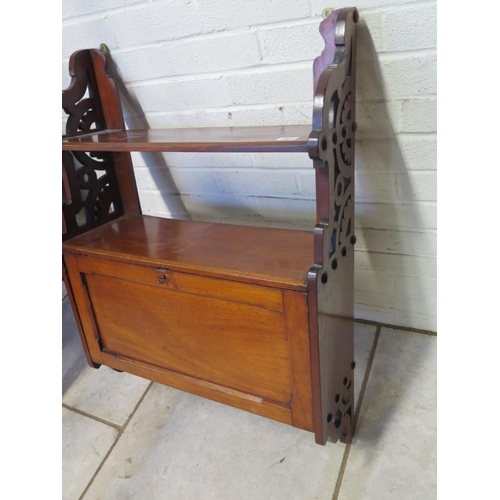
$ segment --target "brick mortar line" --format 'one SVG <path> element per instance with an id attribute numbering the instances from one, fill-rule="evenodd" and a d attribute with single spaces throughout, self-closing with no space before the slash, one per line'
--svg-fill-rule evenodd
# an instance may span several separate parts
<path id="1" fill-rule="evenodd" d="M 153 382 L 151 381 L 138 402 L 124 424 L 118 431 L 117 437 L 112 445 L 101 462 L 97 469 L 79 498 L 79 500 L 83 500 L 84 497 L 93 483 L 99 473 L 120 439 L 137 410 L 152 386 Z"/>
<path id="2" fill-rule="evenodd" d="M 400 4 L 402 3 L 397 3 L 384 5 L 373 7 L 368 7 L 364 9 L 358 9 L 360 12 L 360 19 L 363 14 L 367 14 L 382 13 L 389 11 L 402 11 L 407 10 L 412 8 L 425 7 L 431 7 L 437 5 L 437 2 L 434 0 L 418 0 L 410 3 Z"/>
<path id="3" fill-rule="evenodd" d="M 232 37 L 244 34 L 256 34 L 264 31 L 268 31 L 305 26 L 315 24 L 319 25 L 322 20 L 321 16 L 315 16 L 290 19 L 263 24 L 246 25 L 231 29 L 218 29 L 171 38 L 150 42 L 129 45 L 121 47 L 114 47 L 111 53 L 118 54 L 124 54 L 128 52 L 153 48 L 162 48 L 167 46 L 172 43 L 180 43 L 199 40 L 201 42 L 208 40 L 224 37 Z M 375 54 L 385 56 L 389 61 L 393 57 L 397 58 L 406 54 L 417 53 L 421 53 L 421 55 L 437 54 L 437 47 L 415 47 L 417 48 L 397 49 L 390 50 L 384 49 L 375 50 Z M 64 19 L 62 27 L 76 26 L 88 21 L 82 21 L 79 23 L 66 23 Z M 70 57 L 69 55 L 62 55 L 62 61 L 68 61 Z M 105 17 L 97 17 L 97 20 L 105 20 Z M 369 13 L 367 14 L 376 14 L 376 11 Z M 380 10 L 378 13 L 383 14 Z"/>
<path id="4" fill-rule="evenodd" d="M 248 104 L 243 103 L 239 104 L 231 104 L 206 108 L 196 108 L 176 110 L 158 111 L 146 111 L 140 114 L 132 114 L 133 118 L 149 117 L 188 116 L 202 112 L 211 113 L 234 111 L 247 111 L 275 109 L 278 105 L 284 108 L 297 107 L 303 106 L 311 108 L 311 101 L 305 101 L 299 100 L 279 103 L 273 103 L 263 102 Z M 366 132 L 362 137 L 356 137 L 356 143 L 361 143 L 370 141 L 374 142 L 381 137 L 388 141 L 396 141 L 395 135 L 403 139 L 418 138 L 422 140 L 433 140 L 437 138 L 437 131 L 417 131 L 413 132 L 402 131 L 383 135 L 378 135 L 368 136 Z M 387 101 L 379 102 L 375 99 L 371 100 L 361 100 L 357 101 L 358 106 L 363 103 L 374 104 L 385 104 L 398 101 L 416 100 L 421 101 L 436 101 L 436 94 L 429 94 L 425 97 L 419 96 L 414 96 L 396 97 Z M 312 130 L 311 120 L 306 124 L 290 123 L 286 125 L 310 125 Z M 65 116 L 61 119 L 66 121 L 67 117 Z M 129 86 L 132 86 L 132 82 L 128 82 Z M 178 127 L 165 127 L 168 128 L 180 128 Z M 280 124 L 273 126 L 282 126 Z M 248 125 L 250 127 L 257 125 Z"/>
<path id="5" fill-rule="evenodd" d="M 133 10 L 145 5 L 146 4 L 150 4 L 150 0 L 144 0 L 144 1 L 133 4 L 100 10 L 95 11 L 81 14 L 71 15 L 66 17 L 62 17 L 62 27 L 70 26 L 90 21 L 97 20 L 105 19 L 108 14 L 112 14 L 123 11 L 128 10 Z"/>
<path id="6" fill-rule="evenodd" d="M 224 79 L 235 77 L 241 77 L 270 74 L 277 72 L 298 71 L 296 70 L 311 71 L 311 60 L 304 60 L 302 61 L 283 62 L 272 64 L 263 64 L 259 62 L 258 64 L 235 69 L 231 69 L 212 71 L 201 73 L 194 73 L 162 76 L 137 80 L 122 81 L 127 88 L 144 87 L 165 84 L 179 84 L 190 82 L 204 82 L 208 80 L 218 81 Z M 275 103 L 277 106 L 281 103 Z"/>
<path id="7" fill-rule="evenodd" d="M 353 422 L 353 435 L 355 432 L 358 418 L 361 410 L 361 406 L 363 401 L 365 392 L 368 382 L 376 350 L 382 327 L 378 325 L 375 335 L 368 361 L 359 396 L 359 401 L 355 411 Z M 352 444 L 350 442 L 346 447 L 343 457 L 334 491 L 332 496 L 332 500 L 338 500 L 339 495 L 351 448 Z"/>
<path id="8" fill-rule="evenodd" d="M 132 10 L 140 10 L 146 4 L 151 4 L 146 0 L 135 4 L 105 9 L 82 14 L 70 15 L 61 18 L 63 25 L 72 25 L 96 19 L 104 19 L 107 15 Z M 438 3 L 434 0 L 419 0 L 406 4 L 390 3 L 386 5 L 363 8 L 357 9 L 360 11 L 360 15 L 365 14 L 371 14 L 379 12 L 408 10 L 408 9 L 428 6 L 431 7 Z M 247 26 L 256 29 L 269 26 L 278 28 L 285 23 L 289 23 L 293 24 L 302 22 L 306 25 L 308 20 L 321 21 L 321 13 L 316 13 L 314 7 L 312 0 L 309 0 L 309 14 L 302 17 L 293 18 L 261 24 L 255 24 Z M 195 9 L 199 18 L 199 8 L 197 2 L 194 2 Z M 188 35 L 180 38 L 185 38 L 197 35 Z"/>
<path id="9" fill-rule="evenodd" d="M 148 78 L 140 80 L 133 80 L 125 81 L 122 83 L 132 87 L 154 85 L 168 83 L 181 83 L 189 81 L 218 80 L 225 78 L 272 73 L 279 71 L 310 70 L 311 58 L 294 61 L 285 61 L 273 63 L 267 63 L 260 61 L 256 64 L 242 67 L 224 70 L 180 74 Z M 416 49 L 407 51 L 393 52 L 379 52 L 376 60 L 381 62 L 415 58 L 419 56 L 423 57 L 437 54 L 437 49 Z M 436 93 L 412 95 L 405 98 L 425 98 L 429 96 L 437 97 Z"/>
<path id="10" fill-rule="evenodd" d="M 391 205 L 393 202 L 399 204 L 405 204 L 409 202 L 413 202 L 417 205 L 421 203 L 432 203 L 437 204 L 437 199 L 416 199 L 409 196 L 407 198 L 400 196 L 393 199 L 389 198 L 368 198 L 362 197 L 355 203 L 367 203 L 384 204 Z M 437 170 L 433 170 L 429 171 L 423 171 L 423 173 L 428 173 L 436 174 L 435 177 L 437 177 Z M 391 173 L 389 174 L 396 176 L 401 175 L 408 175 L 403 173 Z M 411 173 L 420 172 L 417 170 L 415 170 Z M 396 183 L 401 179 L 395 179 Z"/>
<path id="11" fill-rule="evenodd" d="M 284 107 L 297 106 L 301 105 L 311 107 L 311 101 L 291 101 L 293 102 L 275 103 L 265 103 L 243 104 L 231 104 L 224 106 L 220 106 L 208 108 L 195 108 L 187 110 L 157 111 L 149 111 L 145 112 L 140 116 L 153 117 L 158 117 L 174 115 L 186 115 L 198 113 L 203 111 L 216 112 L 236 111 L 257 110 L 275 109 L 277 105 Z"/>
<path id="12" fill-rule="evenodd" d="M 406 206 L 417 207 L 421 205 L 433 206 L 437 206 L 437 201 L 425 201 L 403 200 L 394 200 L 378 202 L 376 201 L 365 201 L 361 200 L 359 201 L 355 201 L 356 204 L 361 205 L 385 205 L 389 207 L 398 206 L 402 206 L 402 205 Z M 221 166 L 217 168 L 222 168 Z"/>

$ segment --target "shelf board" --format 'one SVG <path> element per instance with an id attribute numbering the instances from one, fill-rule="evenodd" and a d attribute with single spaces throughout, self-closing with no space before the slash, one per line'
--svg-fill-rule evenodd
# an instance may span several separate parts
<path id="1" fill-rule="evenodd" d="M 305 292 L 307 288 L 307 275 L 313 263 L 314 236 L 312 231 L 268 228 L 172 219 L 140 215 L 125 215 L 67 240 L 63 244 L 63 249 L 67 252 L 149 267 L 164 267 L 170 270 Z"/>
<path id="2" fill-rule="evenodd" d="M 117 131 L 111 130 L 87 134 L 71 138 L 62 138 L 62 150 L 79 151 L 148 152 L 307 152 L 307 142 L 311 129 L 311 125 L 292 125 L 286 126 L 203 128 L 136 130 Z"/>

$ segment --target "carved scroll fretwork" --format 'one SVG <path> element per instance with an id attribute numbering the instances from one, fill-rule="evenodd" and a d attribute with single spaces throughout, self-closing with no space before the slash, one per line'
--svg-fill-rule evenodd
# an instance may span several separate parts
<path id="1" fill-rule="evenodd" d="M 70 85 L 62 94 L 62 106 L 67 115 L 66 130 L 66 136 L 73 136 L 106 129 L 106 124 L 98 92 L 97 83 L 90 51 L 86 50 L 81 50 L 73 54 L 70 60 L 69 71 L 72 78 Z"/>
<path id="2" fill-rule="evenodd" d="M 63 223 L 63 240 L 67 239 L 115 218 L 123 213 L 121 200 L 115 176 L 111 153 L 92 153 L 63 151 L 62 171 L 63 183 L 63 203 L 62 207 Z"/>
<path id="3" fill-rule="evenodd" d="M 308 144 L 309 154 L 316 172 L 317 222 L 315 229 L 315 264 L 309 274 L 308 284 L 311 296 L 317 295 L 317 313 L 317 323 L 310 326 L 317 331 L 317 338 L 312 340 L 313 360 L 315 356 L 319 367 L 317 377 L 316 390 L 313 394 L 317 411 L 315 417 L 316 441 L 325 443 L 329 436 L 335 443 L 339 439 L 347 443 L 351 439 L 354 411 L 353 384 L 354 353 L 353 342 L 354 218 L 354 152 L 356 125 L 355 118 L 355 97 L 356 25 L 358 14 L 355 8 L 337 10 L 321 23 L 320 31 L 325 40 L 325 49 L 314 65 L 316 85 L 314 98 L 313 127 Z"/>

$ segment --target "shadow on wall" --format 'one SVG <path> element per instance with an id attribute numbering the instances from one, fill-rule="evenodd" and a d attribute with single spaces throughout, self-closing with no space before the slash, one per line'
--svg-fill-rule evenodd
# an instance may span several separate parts
<path id="1" fill-rule="evenodd" d="M 407 169 L 392 123 L 377 55 L 371 36 L 366 25 L 362 21 L 358 27 L 357 95 L 358 139 L 356 144 L 358 161 L 356 165 L 358 179 L 356 188 L 366 202 L 356 202 L 356 221 L 358 240 L 362 239 L 366 242 L 365 249 L 356 251 L 357 260 L 363 264 L 363 270 L 373 270 L 376 283 L 365 283 L 361 280 L 357 280 L 355 292 L 355 305 L 365 306 L 363 296 L 376 296 L 377 281 L 382 289 L 386 289 L 384 282 L 383 262 L 380 258 L 386 255 L 378 249 L 370 249 L 370 232 L 374 230 L 390 233 L 402 243 L 400 227 L 421 227 L 418 206 L 411 204 L 415 197 L 406 197 L 404 201 L 408 203 L 404 216 L 404 224 L 401 219 L 395 194 L 390 197 L 384 190 L 385 183 L 370 183 L 370 177 L 363 174 L 387 172 L 403 174 Z M 374 422 L 370 422 L 370 433 L 364 432 L 363 443 L 376 443 L 382 439 L 387 427 L 399 410 L 399 403 L 405 399 L 405 392 L 411 386 L 412 372 L 400 366 L 406 366 L 407 360 L 398 357 L 393 359 L 391 364 L 393 376 L 398 378 L 398 386 L 401 390 L 396 397 L 381 401 L 374 400 L 363 404 L 376 404 L 378 419 Z M 374 308 L 396 309 L 398 317 L 404 314 L 406 304 L 408 314 L 414 315 L 417 311 L 413 310 L 412 299 L 402 290 L 393 290 L 392 294 L 386 293 L 377 294 L 383 299 L 375 306 L 371 303 L 367 305 Z M 397 274 L 403 277 L 416 275 L 416 269 L 410 269 L 402 259 Z M 415 360 L 415 356 L 422 360 L 426 359 L 427 352 L 413 350 L 412 366 L 419 366 L 419 359 Z M 363 417 L 370 410 L 365 407 L 356 425 L 358 429 L 365 424 Z M 376 387 L 380 384 L 387 384 L 386 380 L 374 380 L 370 377 L 370 384 Z M 369 165 L 386 163 L 386 168 L 373 170 Z M 405 247 L 401 251 L 411 253 L 411 248 Z M 380 157 L 374 158 L 374 152 L 380 152 Z M 389 299 L 389 303 L 384 303 L 384 299 Z M 377 147 L 372 147 L 374 143 L 378 143 Z M 386 191 L 395 193 L 395 189 Z M 369 290 L 369 295 L 363 292 Z M 355 271 L 359 272 L 359 265 Z"/>
<path id="2" fill-rule="evenodd" d="M 418 233 L 409 233 L 402 228 L 422 228 L 421 219 L 413 190 L 407 173 L 408 169 L 391 119 L 390 104 L 386 96 L 377 53 L 367 25 L 361 21 L 358 27 L 357 68 L 357 117 L 358 125 L 356 177 L 356 221 L 358 240 L 365 241 L 365 248 L 356 252 L 358 259 L 357 271 L 358 275 L 355 292 L 355 303 L 363 311 L 362 318 L 407 326 L 416 326 L 413 318 L 421 316 L 424 323 L 427 316 L 435 316 L 434 305 L 424 298 L 424 291 L 415 279 L 423 262 L 415 253 L 410 235 L 418 237 Z M 392 283 L 393 290 L 388 289 L 386 267 L 397 274 L 398 283 Z M 382 313 L 379 317 L 366 317 L 369 312 L 379 314 L 380 308 L 386 309 L 389 317 L 401 318 L 401 320 L 385 321 Z M 404 199 L 397 192 L 397 183 L 406 180 L 409 185 L 403 185 Z M 375 281 L 368 283 L 368 274 L 358 271 L 371 271 Z M 408 322 L 403 320 L 408 315 Z M 407 290 L 412 290 L 411 296 Z"/>
<path id="3" fill-rule="evenodd" d="M 273 226 L 278 227 L 286 226 L 288 222 L 269 220 L 263 217 L 255 210 L 248 206 L 238 205 L 231 193 L 215 193 L 191 194 L 181 193 L 178 189 L 162 153 L 142 153 L 140 155 L 162 197 L 164 205 L 175 219 L 191 219 L 201 221 L 249 225 Z M 115 80 L 122 102 L 122 106 L 126 123 L 129 129 L 150 129 L 146 116 L 140 104 L 124 85 L 117 65 L 111 55 L 108 59 L 107 73 Z M 209 159 L 212 153 L 193 153 Z M 158 210 L 152 206 L 155 213 L 164 211 L 163 206 Z M 189 211 L 183 199 L 185 195 L 189 204 Z M 204 209 L 209 199 L 209 210 Z"/>
<path id="4" fill-rule="evenodd" d="M 144 153 L 139 153 L 152 176 L 157 186 L 163 186 L 170 195 L 166 195 L 162 190 L 162 196 L 166 207 L 179 218 L 183 218 L 190 219 L 189 214 L 181 198 L 180 193 L 176 186 L 162 153 Z M 151 129 L 144 112 L 139 102 L 130 93 L 123 82 L 118 69 L 112 57 L 108 55 L 107 71 L 108 75 L 114 79 L 122 102 L 122 107 L 124 114 L 124 118 L 128 129 Z"/>

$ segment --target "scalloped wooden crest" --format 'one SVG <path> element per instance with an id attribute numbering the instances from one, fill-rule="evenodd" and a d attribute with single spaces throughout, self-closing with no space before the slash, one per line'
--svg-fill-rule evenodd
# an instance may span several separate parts
<path id="1" fill-rule="evenodd" d="M 353 10 L 353 19 L 356 24 L 359 19 L 359 14 L 355 7 L 341 9 L 335 10 L 325 19 L 320 24 L 319 31 L 325 43 L 325 47 L 320 55 L 313 61 L 313 91 L 315 92 L 320 76 L 327 67 L 334 61 L 337 44 L 344 44 L 343 36 L 345 29 L 338 30 L 337 22 L 340 14 L 344 14 L 340 17 L 345 21 L 349 13 Z"/>

